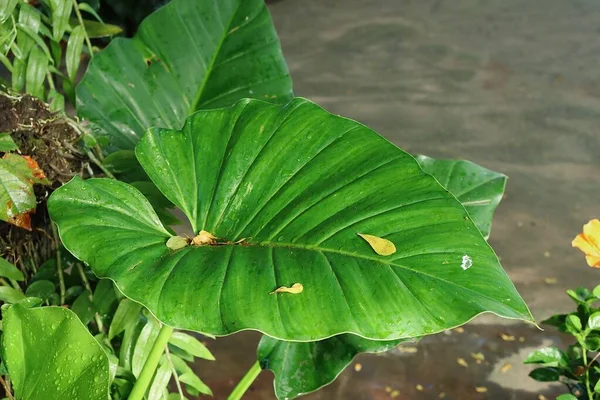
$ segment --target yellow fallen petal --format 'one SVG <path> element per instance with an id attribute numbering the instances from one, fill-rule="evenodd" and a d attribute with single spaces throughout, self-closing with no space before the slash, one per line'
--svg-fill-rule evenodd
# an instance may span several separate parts
<path id="1" fill-rule="evenodd" d="M 208 245 L 212 245 L 216 243 L 218 238 L 209 232 L 204 230 L 201 230 L 192 240 L 192 244 L 199 246 Z"/>
<path id="2" fill-rule="evenodd" d="M 295 283 L 289 288 L 285 286 L 282 286 L 278 288 L 274 291 L 269 294 L 282 293 L 300 294 L 303 290 L 303 285 L 299 283 Z"/>
<path id="3" fill-rule="evenodd" d="M 416 390 L 421 391 L 423 391 L 424 387 L 420 384 L 418 384 L 415 386 Z"/>
<path id="4" fill-rule="evenodd" d="M 515 337 L 514 336 L 502 333 L 501 332 L 500 336 L 502 340 L 507 341 L 514 341 L 515 339 Z"/>
<path id="5" fill-rule="evenodd" d="M 462 366 L 466 368 L 468 367 L 468 363 L 466 362 L 464 358 L 457 358 L 457 363 Z"/>
<path id="6" fill-rule="evenodd" d="M 486 393 L 488 390 L 488 388 L 483 386 L 479 387 L 476 387 L 475 390 L 476 392 L 481 393 Z"/>
<path id="7" fill-rule="evenodd" d="M 471 353 L 471 357 L 478 361 L 484 361 L 485 359 L 485 358 L 484 354 L 479 352 L 480 353 Z"/>
<path id="8" fill-rule="evenodd" d="M 169 249 L 174 250 L 178 250 L 187 246 L 188 244 L 188 240 L 182 237 L 178 236 L 173 236 L 167 240 L 166 245 Z"/>
<path id="9" fill-rule="evenodd" d="M 508 363 L 506 364 L 502 367 L 500 371 L 503 373 L 505 373 L 512 368 L 512 364 Z"/>
<path id="10" fill-rule="evenodd" d="M 390 241 L 373 235 L 356 233 L 366 241 L 367 241 L 374 251 L 378 254 L 384 256 L 388 256 L 393 254 L 396 252 L 396 248 L 394 244 Z"/>
<path id="11" fill-rule="evenodd" d="M 354 365 L 354 369 L 356 372 L 360 372 L 362 369 L 362 364 L 358 363 L 355 363 Z"/>
<path id="12" fill-rule="evenodd" d="M 401 393 L 397 390 L 393 390 L 390 394 L 391 399 L 392 398 L 395 398 L 399 396 L 400 394 Z"/>

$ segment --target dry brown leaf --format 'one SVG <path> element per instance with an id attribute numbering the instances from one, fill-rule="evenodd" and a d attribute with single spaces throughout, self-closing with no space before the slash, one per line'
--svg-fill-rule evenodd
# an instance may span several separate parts
<path id="1" fill-rule="evenodd" d="M 192 239 L 192 243 L 197 246 L 210 245 L 212 245 L 216 243 L 218 238 L 209 232 L 204 230 L 202 230 Z"/>
<path id="2" fill-rule="evenodd" d="M 189 242 L 189 240 L 185 238 L 178 236 L 173 236 L 167 240 L 166 245 L 169 249 L 174 250 L 178 250 L 183 248 L 187 246 Z"/>
<path id="3" fill-rule="evenodd" d="M 300 294 L 303 290 L 303 285 L 299 283 L 295 283 L 290 287 L 282 286 L 271 292 L 269 294 L 282 293 Z"/>
<path id="4" fill-rule="evenodd" d="M 479 386 L 481 387 L 477 387 L 476 386 L 475 391 L 479 393 L 484 393 L 488 392 L 488 388 L 483 386 Z"/>
<path id="5" fill-rule="evenodd" d="M 502 367 L 500 371 L 503 373 L 505 373 L 512 368 L 512 364 L 508 363 L 506 364 Z"/>
<path id="6" fill-rule="evenodd" d="M 547 399 L 544 395 L 540 394 L 539 396 L 538 394 L 538 400 L 547 400 Z"/>
<path id="7" fill-rule="evenodd" d="M 394 244 L 390 241 L 373 235 L 357 233 L 359 236 L 369 243 L 369 244 L 376 253 L 383 256 L 388 256 L 393 254 L 396 252 L 396 248 Z"/>
<path id="8" fill-rule="evenodd" d="M 462 366 L 466 368 L 468 367 L 468 364 L 464 358 L 457 358 L 457 363 Z"/>
<path id="9" fill-rule="evenodd" d="M 412 354 L 417 352 L 418 350 L 418 348 L 413 346 L 400 346 L 397 348 L 400 352 Z"/>

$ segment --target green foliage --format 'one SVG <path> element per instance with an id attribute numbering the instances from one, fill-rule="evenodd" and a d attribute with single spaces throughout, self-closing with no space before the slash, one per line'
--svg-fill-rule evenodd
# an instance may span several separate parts
<path id="1" fill-rule="evenodd" d="M 578 288 L 574 290 L 567 290 L 567 294 L 576 303 L 577 311 L 569 314 L 555 315 L 543 322 L 573 336 L 576 342 L 565 351 L 552 347 L 548 347 L 536 350 L 528 355 L 523 363 L 530 364 L 535 364 L 539 366 L 530 373 L 530 377 L 538 381 L 547 382 L 557 381 L 565 384 L 570 393 L 559 396 L 557 399 L 564 399 L 595 400 L 600 399 L 600 364 L 598 360 L 600 348 L 600 308 L 594 306 L 600 299 L 600 286 L 591 291 L 585 288 Z"/>

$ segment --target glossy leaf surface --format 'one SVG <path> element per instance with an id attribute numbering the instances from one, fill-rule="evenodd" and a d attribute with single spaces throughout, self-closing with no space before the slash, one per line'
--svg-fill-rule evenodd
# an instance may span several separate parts
<path id="1" fill-rule="evenodd" d="M 174 0 L 146 18 L 133 39 L 118 38 L 92 60 L 84 78 L 77 88 L 78 116 L 91 121 L 99 133 L 111 136 L 111 150 L 132 149 L 148 127 L 157 126 L 179 129 L 191 112 L 203 108 L 214 108 L 230 105 L 244 97 L 267 99 L 273 101 L 288 101 L 291 96 L 291 81 L 269 13 L 263 0 Z"/>
<path id="2" fill-rule="evenodd" d="M 105 352 L 73 312 L 67 309 L 58 307 L 26 308 L 16 303 L 3 313 L 3 350 L 4 358 L 14 389 L 15 398 L 25 400 L 53 400 L 74 399 L 107 400 L 109 385 L 109 366 L 107 357 Z"/>
<path id="3" fill-rule="evenodd" d="M 275 376 L 275 395 L 281 399 L 291 399 L 317 390 L 335 380 L 340 373 L 346 368 L 357 354 L 363 352 L 375 353 L 387 351 L 396 347 L 402 341 L 377 341 L 367 340 L 351 334 L 345 334 L 315 342 L 287 342 L 263 336 L 258 346 L 258 359 L 262 368 L 272 370 Z"/>
<path id="4" fill-rule="evenodd" d="M 111 277 L 125 295 L 145 305 L 161 320 L 171 326 L 223 336 L 244 329 L 255 329 L 280 339 L 314 341 L 342 333 L 354 333 L 365 338 L 389 340 L 420 336 L 463 324 L 481 312 L 492 312 L 504 317 L 532 320 L 529 312 L 492 251 L 459 202 L 419 167 L 415 159 L 361 124 L 330 114 L 305 99 L 296 99 L 283 107 L 247 99 L 230 108 L 198 112 L 191 116 L 181 131 L 150 129 L 135 150 L 140 163 L 165 196 L 186 214 L 195 233 L 204 229 L 220 239 L 220 244 L 188 247 L 174 251 L 165 246 L 169 236 L 146 199 L 131 185 L 108 179 L 75 180 L 55 191 L 49 203 L 50 214 L 59 227 L 64 246 L 102 277 Z M 387 257 L 377 255 L 356 232 L 367 232 L 395 243 L 397 252 Z M 299 294 L 270 294 L 275 288 L 301 283 L 305 289 Z M 461 262 L 468 255 L 473 267 L 463 271 Z"/>
<path id="5" fill-rule="evenodd" d="M 437 160 L 422 155 L 417 158 L 424 171 L 432 175 L 462 203 L 477 226 L 485 237 L 489 237 L 494 212 L 501 200 L 503 195 L 507 179 L 505 175 L 487 169 L 469 161 L 459 160 Z"/>

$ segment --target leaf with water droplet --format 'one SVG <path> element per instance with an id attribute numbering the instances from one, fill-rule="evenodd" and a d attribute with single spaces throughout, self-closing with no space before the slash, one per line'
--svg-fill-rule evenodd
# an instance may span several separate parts
<path id="1" fill-rule="evenodd" d="M 272 292 L 269 294 L 282 293 L 300 294 L 303 290 L 303 285 L 299 283 L 295 283 L 290 287 L 282 286 L 278 288 Z"/>
<path id="2" fill-rule="evenodd" d="M 394 244 L 390 241 L 373 235 L 357 233 L 357 234 L 366 241 L 377 254 L 384 256 L 388 256 L 393 254 L 396 252 L 396 248 Z"/>

